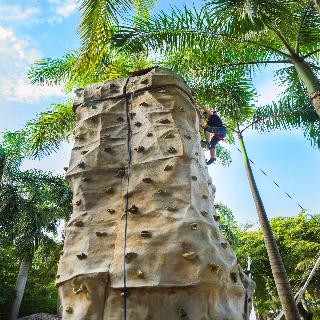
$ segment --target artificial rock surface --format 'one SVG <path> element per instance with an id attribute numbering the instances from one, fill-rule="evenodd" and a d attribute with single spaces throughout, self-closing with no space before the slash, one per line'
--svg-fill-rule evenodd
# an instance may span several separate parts
<path id="1" fill-rule="evenodd" d="M 63 319 L 89 319 L 114 320 L 123 319 L 124 261 L 126 269 L 126 285 L 128 292 L 126 299 L 127 320 L 193 319 L 197 320 L 214 319 L 219 320 L 244 319 L 246 294 L 253 285 L 240 270 L 236 257 L 226 240 L 220 232 L 214 208 L 214 187 L 209 176 L 200 144 L 199 117 L 191 99 L 191 92 L 182 79 L 167 69 L 155 68 L 139 76 L 115 80 L 77 90 L 78 99 L 74 107 L 78 122 L 75 132 L 75 142 L 67 174 L 74 196 L 74 207 L 73 214 L 66 228 L 63 254 L 60 260 L 57 278 L 62 304 Z"/>

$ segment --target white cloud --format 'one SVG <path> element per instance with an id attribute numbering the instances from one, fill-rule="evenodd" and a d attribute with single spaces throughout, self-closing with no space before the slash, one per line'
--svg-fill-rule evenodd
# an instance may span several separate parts
<path id="1" fill-rule="evenodd" d="M 74 3 L 67 3 L 56 7 L 56 13 L 59 15 L 64 17 L 65 18 L 69 17 L 70 15 L 76 11 L 77 7 L 78 6 Z"/>
<path id="2" fill-rule="evenodd" d="M 71 15 L 77 10 L 77 6 L 76 1 L 72 0 L 48 0 L 48 2 L 52 4 L 54 10 L 57 15 L 64 18 L 68 18 Z"/>
<path id="3" fill-rule="evenodd" d="M 0 63 L 1 67 L 0 86 L 0 100 L 31 103 L 52 96 L 59 96 L 63 95 L 60 87 L 40 87 L 29 84 L 26 76 L 29 65 L 41 57 L 40 53 L 34 48 L 33 49 L 27 40 L 18 38 L 12 29 L 6 28 L 0 26 Z"/>
<path id="4" fill-rule="evenodd" d="M 29 19 L 40 12 L 40 9 L 36 7 L 31 7 L 24 9 L 21 6 L 17 5 L 5 5 L 1 4 L 0 9 L 0 20 L 7 20 L 5 21 L 12 20 L 17 20 L 21 21 Z"/>

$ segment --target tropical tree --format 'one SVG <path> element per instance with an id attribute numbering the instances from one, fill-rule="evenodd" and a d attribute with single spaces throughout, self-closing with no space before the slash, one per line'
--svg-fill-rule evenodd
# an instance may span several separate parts
<path id="1" fill-rule="evenodd" d="M 51 174 L 36 170 L 32 170 L 20 171 L 18 164 L 14 166 L 11 164 L 16 162 L 9 149 L 7 150 L 1 147 L 1 157 L 0 166 L 1 170 L 0 191 L 0 244 L 4 247 L 13 245 L 16 253 L 21 260 L 20 269 L 16 283 L 16 292 L 10 316 L 10 320 L 15 320 L 18 315 L 20 306 L 23 296 L 28 274 L 34 255 L 37 250 L 42 250 L 50 248 L 52 241 L 51 237 L 57 234 L 57 227 L 59 226 L 61 219 L 67 219 L 71 212 L 71 193 L 63 178 L 55 176 Z"/>
<path id="2" fill-rule="evenodd" d="M 254 92 L 250 83 L 246 80 L 236 79 L 228 77 L 223 83 L 224 94 L 220 94 L 216 96 L 217 91 L 212 90 L 214 81 L 205 78 L 199 81 L 200 74 L 195 80 L 200 82 L 198 88 L 200 97 L 208 103 L 213 110 L 217 110 L 223 114 L 225 122 L 231 135 L 235 134 L 239 141 L 244 161 L 246 171 L 251 191 L 256 207 L 267 250 L 272 272 L 283 309 L 287 319 L 299 319 L 299 314 L 285 269 L 274 237 L 269 222 L 260 194 L 257 187 L 249 158 L 246 149 L 243 136 L 243 132 L 249 128 L 271 129 L 277 127 L 293 128 L 302 125 L 307 127 L 316 125 L 319 125 L 320 121 L 313 111 L 300 109 L 290 113 L 286 110 L 280 109 L 275 105 L 262 108 L 254 108 L 253 103 Z M 319 143 L 317 134 L 315 136 L 316 143 Z M 192 77 L 192 71 L 188 74 Z M 230 136 L 228 140 L 233 140 Z M 260 116 L 264 113 L 264 117 Z"/>
<path id="3" fill-rule="evenodd" d="M 320 93 L 319 71 L 320 15 L 311 1 L 291 1 L 287 0 L 269 1 L 252 0 L 248 1 L 238 0 L 210 0 L 199 10 L 186 8 L 182 9 L 173 9 L 170 14 L 162 12 L 147 19 L 139 19 L 134 26 L 120 26 L 114 29 L 111 41 L 122 49 L 130 52 L 155 51 L 161 54 L 167 54 L 171 52 L 183 52 L 187 49 L 195 49 L 200 71 L 204 66 L 212 71 L 218 69 L 220 73 L 227 68 L 243 68 L 252 72 L 258 68 L 272 65 L 276 67 L 275 75 L 284 87 L 289 87 L 284 93 L 284 98 L 290 95 L 299 100 L 303 96 L 309 96 L 316 112 L 320 115 Z M 301 82 L 303 85 L 298 92 L 289 90 L 292 86 L 297 87 L 296 82 Z M 110 42 L 109 37 L 104 40 Z"/>
<path id="4" fill-rule="evenodd" d="M 270 224 L 278 245 L 291 282 L 295 293 L 300 289 L 306 280 L 315 262 L 315 258 L 318 256 L 320 248 L 319 238 L 320 228 L 320 215 L 309 215 L 302 211 L 297 217 L 278 217 L 270 220 Z M 270 310 L 274 314 L 280 310 L 281 306 L 275 288 L 271 269 L 268 265 L 268 256 L 263 239 L 263 233 L 261 229 L 241 230 L 240 226 L 238 237 L 239 244 L 236 249 L 237 255 L 242 264 L 246 263 L 249 254 L 252 260 L 252 276 L 256 284 L 254 303 L 255 309 L 258 319 L 264 319 L 269 315 Z M 304 319 L 310 319 L 310 316 L 313 312 L 314 320 L 320 316 L 319 299 L 319 288 L 320 276 L 317 272 L 311 280 L 303 297 L 303 302 L 298 305 L 299 309 Z"/>

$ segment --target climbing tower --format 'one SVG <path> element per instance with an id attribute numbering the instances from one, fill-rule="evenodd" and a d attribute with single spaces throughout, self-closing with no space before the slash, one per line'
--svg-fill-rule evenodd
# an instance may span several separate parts
<path id="1" fill-rule="evenodd" d="M 170 320 L 179 319 L 208 320 L 245 319 L 248 302 L 252 293 L 253 285 L 240 269 L 236 256 L 219 230 L 218 219 L 214 209 L 214 197 L 215 189 L 209 176 L 200 144 L 199 117 L 193 104 L 190 90 L 182 79 L 169 70 L 161 68 L 151 68 L 129 78 L 114 80 L 77 90 L 77 100 L 74 106 L 78 121 L 75 133 L 75 142 L 67 174 L 73 193 L 73 214 L 65 230 L 64 250 L 59 263 L 57 282 L 62 303 L 63 319 L 82 320 L 92 319 L 111 320 Z"/>

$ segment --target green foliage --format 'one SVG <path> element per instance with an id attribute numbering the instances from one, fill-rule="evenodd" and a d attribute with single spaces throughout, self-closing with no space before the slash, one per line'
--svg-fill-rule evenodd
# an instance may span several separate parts
<path id="1" fill-rule="evenodd" d="M 231 210 L 224 204 L 220 202 L 215 205 L 216 209 L 217 212 L 220 218 L 219 223 L 219 227 L 224 236 L 226 237 L 233 249 L 234 249 L 238 246 L 239 240 L 239 236 L 240 230 L 238 225 Z"/>
<path id="2" fill-rule="evenodd" d="M 69 102 L 58 104 L 53 104 L 51 110 L 45 111 L 38 115 L 36 119 L 27 122 L 23 130 L 15 132 L 6 132 L 3 137 L 3 144 L 16 150 L 16 154 L 21 155 L 19 156 L 39 157 L 50 154 L 58 149 L 63 141 L 68 141 L 71 139 L 76 120 L 75 115 L 72 109 L 72 101 L 67 101 Z"/>
<path id="3" fill-rule="evenodd" d="M 33 311 L 42 311 L 54 310 L 56 297 L 55 289 L 53 284 L 56 266 L 61 246 L 55 239 L 62 220 L 68 219 L 72 210 L 71 204 L 72 194 L 64 178 L 38 170 L 32 170 L 20 171 L 17 164 L 14 170 L 3 170 L 0 185 L 0 254 L 2 258 L 0 262 L 0 288 L 1 294 L 0 305 L 1 317 L 8 313 L 15 292 L 14 288 L 21 260 L 25 257 L 33 259 L 33 268 L 31 272 L 35 284 L 27 283 L 27 294 L 24 299 L 26 314 L 34 307 Z M 11 151 L 15 149 L 15 145 L 7 149 L 1 145 L 1 164 L 3 168 L 11 164 Z M 33 302 L 38 294 L 38 306 Z"/>
<path id="4" fill-rule="evenodd" d="M 44 312 L 52 314 L 56 314 L 57 291 L 54 285 L 56 271 L 56 267 L 59 257 L 59 252 L 62 248 L 62 244 L 51 240 L 51 246 L 41 247 L 35 252 L 32 267 L 29 272 L 24 296 L 20 310 L 20 316 L 24 316 L 40 312 Z M 7 319 L 10 311 L 11 304 L 15 295 L 15 291 L 14 289 L 17 275 L 19 271 L 20 263 L 17 253 L 13 245 L 1 246 L 0 251 L 0 255 L 2 258 L 0 261 L 0 319 L 3 320 Z"/>
<path id="5" fill-rule="evenodd" d="M 270 223 L 275 237 L 294 292 L 299 288 L 306 279 L 315 261 L 315 257 L 319 254 L 320 248 L 320 215 L 308 216 L 303 212 L 296 217 L 285 218 L 281 217 L 271 219 Z M 256 288 L 254 302 L 255 309 L 263 318 L 268 314 L 269 310 L 279 310 L 280 304 L 275 287 L 261 230 L 250 231 L 248 230 L 239 233 L 239 244 L 236 249 L 237 255 L 243 265 L 245 265 L 249 254 L 252 259 L 252 271 L 253 279 L 256 283 Z M 320 310 L 318 302 L 319 298 L 320 278 L 320 274 L 317 273 L 308 287 L 307 293 L 305 297 L 310 308 L 316 315 L 320 316 Z"/>

